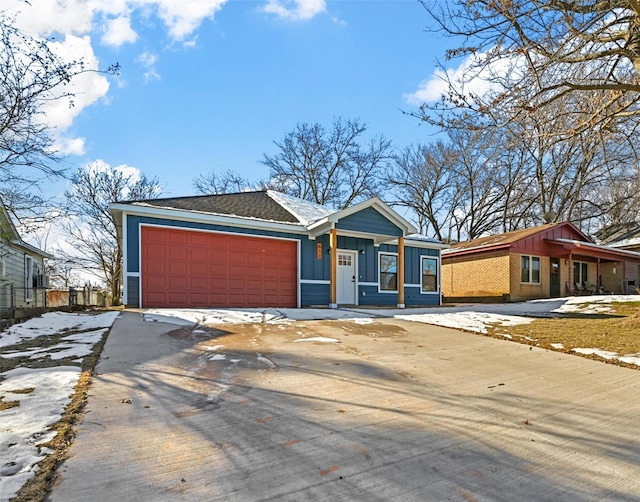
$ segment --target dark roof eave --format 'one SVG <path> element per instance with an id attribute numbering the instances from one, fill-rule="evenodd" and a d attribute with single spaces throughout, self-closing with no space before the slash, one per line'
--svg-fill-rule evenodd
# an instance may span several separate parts
<path id="1" fill-rule="evenodd" d="M 457 249 L 453 247 L 443 250 L 442 254 L 443 258 L 457 256 L 477 254 L 498 250 L 509 249 L 511 248 L 512 243 L 503 243 L 487 246 L 481 246 L 470 248 L 465 248 Z"/>

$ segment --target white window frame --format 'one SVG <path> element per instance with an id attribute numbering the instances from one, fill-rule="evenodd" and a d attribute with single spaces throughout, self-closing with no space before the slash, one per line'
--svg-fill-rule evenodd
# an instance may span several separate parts
<path id="1" fill-rule="evenodd" d="M 420 255 L 420 292 L 422 294 L 439 294 L 440 290 L 440 268 L 439 261 L 438 257 L 429 255 Z M 435 273 L 436 281 L 436 291 L 428 291 L 424 290 L 423 277 L 423 260 L 432 260 L 436 262 L 436 275 Z"/>
<path id="2" fill-rule="evenodd" d="M 540 256 L 530 255 L 520 255 L 520 279 L 522 284 L 540 285 L 542 273 L 541 274 L 542 265 L 542 261 Z M 523 261 L 525 258 L 527 260 L 529 265 L 528 270 L 528 276 L 527 280 L 523 280 Z M 538 280 L 534 282 L 533 275 L 534 268 L 533 266 L 534 258 L 538 263 Z"/>
<path id="3" fill-rule="evenodd" d="M 580 261 L 573 261 L 571 273 L 571 277 L 573 281 L 573 283 L 582 286 L 589 280 L 587 275 L 589 275 L 588 270 L 589 267 L 588 262 Z M 578 264 L 579 266 L 579 275 L 580 281 L 575 281 L 575 269 Z M 586 273 L 583 277 L 583 270 Z"/>
<path id="4" fill-rule="evenodd" d="M 385 293 L 398 294 L 398 253 L 394 252 L 380 251 L 378 254 L 378 293 Z M 382 272 L 381 261 L 383 256 L 391 256 L 395 257 L 396 263 L 396 290 L 382 289 L 382 285 L 381 276 Z"/>
<path id="5" fill-rule="evenodd" d="M 34 297 L 33 296 L 33 257 L 25 255 L 25 301 L 32 301 Z"/>

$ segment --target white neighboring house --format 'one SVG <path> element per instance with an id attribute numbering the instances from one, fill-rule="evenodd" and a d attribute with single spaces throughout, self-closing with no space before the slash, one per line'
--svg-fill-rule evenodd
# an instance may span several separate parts
<path id="1" fill-rule="evenodd" d="M 46 303 L 46 289 L 48 285 L 48 278 L 45 274 L 45 260 L 53 257 L 49 254 L 23 241 L 20 236 L 4 204 L 0 198 L 0 317 L 12 317 L 12 311 L 17 308 L 45 307 Z"/>

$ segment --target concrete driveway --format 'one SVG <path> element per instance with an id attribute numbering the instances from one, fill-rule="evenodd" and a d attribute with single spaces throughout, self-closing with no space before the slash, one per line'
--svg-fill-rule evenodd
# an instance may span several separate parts
<path id="1" fill-rule="evenodd" d="M 112 328 L 70 456 L 61 468 L 50 501 L 205 501 L 216 500 L 421 501 L 430 500 L 485 501 L 640 500 L 640 372 L 578 357 L 448 329 L 394 319 L 378 319 L 366 325 L 346 320 L 220 326 L 216 328 L 193 328 L 143 320 L 139 312 L 124 312 Z M 296 341 L 310 336 L 337 339 L 339 343 Z"/>

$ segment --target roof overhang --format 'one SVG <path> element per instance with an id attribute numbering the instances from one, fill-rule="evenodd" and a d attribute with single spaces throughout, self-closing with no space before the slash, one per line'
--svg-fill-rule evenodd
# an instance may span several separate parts
<path id="1" fill-rule="evenodd" d="M 613 248 L 608 246 L 600 245 L 593 243 L 567 239 L 557 238 L 559 239 L 550 239 L 546 241 L 550 244 L 560 246 L 571 253 L 586 256 L 616 261 L 620 261 L 625 259 L 629 260 L 640 261 L 640 253 L 631 251 Z"/>
<path id="2" fill-rule="evenodd" d="M 502 243 L 493 245 L 477 246 L 469 248 L 459 248 L 451 247 L 443 252 L 443 257 L 453 257 L 476 254 L 481 253 L 490 252 L 498 250 L 509 250 L 511 246 L 511 243 Z"/>
<path id="3" fill-rule="evenodd" d="M 40 249 L 25 242 L 20 239 L 16 239 L 9 242 L 12 246 L 21 250 L 31 255 L 38 256 L 44 259 L 53 259 L 54 256 L 44 251 L 40 250 Z"/>

